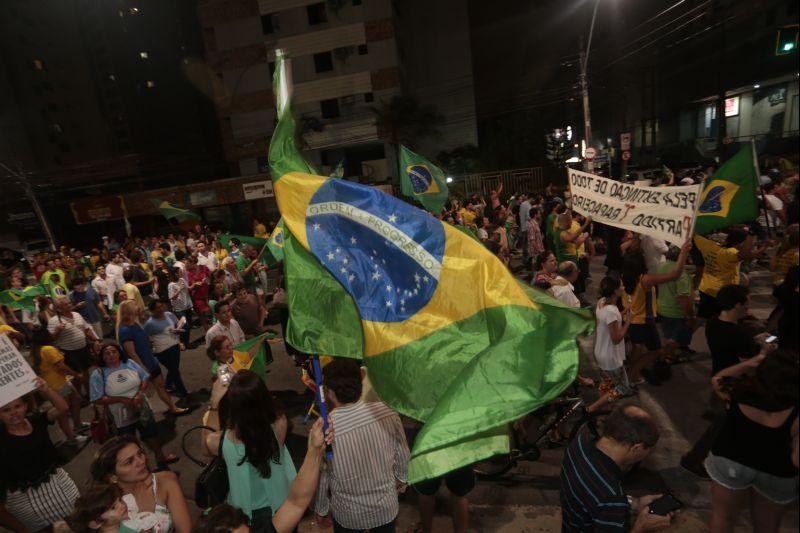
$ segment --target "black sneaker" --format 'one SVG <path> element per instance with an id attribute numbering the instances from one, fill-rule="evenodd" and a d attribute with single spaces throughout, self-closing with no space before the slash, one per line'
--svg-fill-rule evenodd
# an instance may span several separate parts
<path id="1" fill-rule="evenodd" d="M 700 464 L 690 464 L 684 456 L 680 461 L 680 465 L 682 468 L 696 477 L 705 480 L 709 480 L 711 479 L 704 465 Z"/>

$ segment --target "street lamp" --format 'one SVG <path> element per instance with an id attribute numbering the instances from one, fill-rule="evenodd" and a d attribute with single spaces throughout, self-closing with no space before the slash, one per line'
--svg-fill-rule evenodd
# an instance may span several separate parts
<path id="1" fill-rule="evenodd" d="M 583 47 L 583 38 L 581 35 L 580 70 L 579 78 L 582 95 L 584 122 L 584 136 L 587 147 L 591 145 L 591 124 L 590 109 L 587 76 L 587 66 L 596 18 L 600 0 L 595 1 L 586 48 Z M 593 164 L 592 160 L 584 160 L 585 168 L 587 172 L 593 172 Z"/>

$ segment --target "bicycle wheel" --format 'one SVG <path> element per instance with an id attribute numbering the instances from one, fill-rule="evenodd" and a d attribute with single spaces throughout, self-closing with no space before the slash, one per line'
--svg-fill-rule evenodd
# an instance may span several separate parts
<path id="1" fill-rule="evenodd" d="M 494 478 L 499 477 L 505 474 L 515 466 L 515 462 L 510 452 L 505 454 L 496 455 L 473 464 L 472 468 L 476 475 L 483 478 Z"/>

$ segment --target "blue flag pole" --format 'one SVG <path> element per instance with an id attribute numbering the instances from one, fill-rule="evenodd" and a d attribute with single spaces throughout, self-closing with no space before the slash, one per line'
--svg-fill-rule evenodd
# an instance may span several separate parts
<path id="1" fill-rule="evenodd" d="M 329 428 L 327 404 L 325 400 L 323 379 L 321 367 L 318 355 L 314 355 L 312 359 L 314 374 L 317 390 L 317 401 L 320 415 L 323 420 L 323 429 L 325 434 L 327 435 Z M 332 446 L 330 444 L 326 444 L 325 455 L 328 460 L 332 460 L 333 456 Z"/>

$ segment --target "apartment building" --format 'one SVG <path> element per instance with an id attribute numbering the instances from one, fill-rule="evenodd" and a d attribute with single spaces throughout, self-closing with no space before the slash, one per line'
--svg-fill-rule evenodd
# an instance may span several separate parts
<path id="1" fill-rule="evenodd" d="M 276 119 L 271 85 L 275 49 L 286 49 L 292 59 L 293 100 L 303 138 L 305 157 L 326 174 L 344 160 L 346 176 L 368 182 L 382 183 L 397 175 L 394 149 L 381 138 L 372 109 L 400 94 L 413 94 L 427 103 L 441 104 L 446 127 L 457 128 L 458 134 L 429 149 L 444 149 L 450 144 L 474 143 L 476 139 L 468 40 L 466 2 L 456 0 L 445 2 L 462 8 L 459 13 L 461 41 L 448 38 L 436 20 L 453 18 L 451 12 L 439 9 L 436 16 L 414 17 L 424 2 L 396 3 L 388 0 L 210 0 L 199 7 L 199 17 L 203 30 L 208 70 L 214 78 L 215 97 L 226 156 L 233 175 L 254 176 L 268 173 L 267 147 Z M 454 83 L 453 77 L 427 75 L 438 69 L 432 62 L 449 60 L 462 66 Z M 441 61 L 438 68 L 448 69 Z"/>

